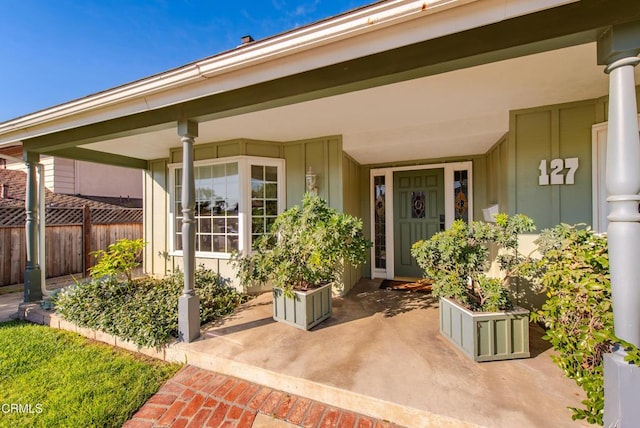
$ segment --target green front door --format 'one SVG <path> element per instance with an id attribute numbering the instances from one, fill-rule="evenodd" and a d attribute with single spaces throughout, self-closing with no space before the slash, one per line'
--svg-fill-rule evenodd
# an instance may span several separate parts
<path id="1" fill-rule="evenodd" d="M 394 172 L 394 267 L 395 277 L 404 277 L 419 278 L 423 276 L 423 272 L 417 265 L 410 253 L 411 247 L 417 241 L 428 238 L 440 230 L 444 230 L 445 220 L 444 185 L 444 170 L 440 168 L 422 170 Z"/>

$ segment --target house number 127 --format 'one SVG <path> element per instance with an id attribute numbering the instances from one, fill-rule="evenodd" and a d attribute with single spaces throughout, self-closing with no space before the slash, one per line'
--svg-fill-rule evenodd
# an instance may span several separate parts
<path id="1" fill-rule="evenodd" d="M 567 158 L 565 159 L 554 159 L 550 161 L 550 175 L 547 168 L 547 160 L 541 160 L 539 166 L 540 173 L 539 180 L 539 185 L 570 184 L 575 184 L 575 174 L 578 168 L 579 164 L 578 158 Z M 569 170 L 565 174 L 564 172 L 565 168 Z"/>

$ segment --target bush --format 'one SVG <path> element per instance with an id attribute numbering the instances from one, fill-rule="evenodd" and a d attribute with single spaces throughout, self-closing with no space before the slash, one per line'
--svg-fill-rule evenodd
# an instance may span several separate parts
<path id="1" fill-rule="evenodd" d="M 609 264 L 606 237 L 594 234 L 591 230 L 563 224 L 552 229 L 543 231 L 536 242 L 541 259 L 522 264 L 521 272 L 530 278 L 549 298 L 538 312 L 531 314 L 533 321 L 543 321 L 547 329 L 544 339 L 548 340 L 559 354 L 551 358 L 563 371 L 566 376 L 574 380 L 585 392 L 587 397 L 582 403 L 585 409 L 573 408 L 573 419 L 585 419 L 590 423 L 603 424 L 604 394 L 603 354 L 611 351 L 614 344 L 621 341 L 614 336 Z M 627 360 L 639 364 L 638 351 L 630 344 L 622 342 L 629 353 Z"/>
<path id="2" fill-rule="evenodd" d="M 272 280 L 275 286 L 282 288 L 287 296 L 292 296 L 294 289 L 302 290 L 316 288 L 322 285 L 340 280 L 345 262 L 355 266 L 362 264 L 366 259 L 371 242 L 364 237 L 362 221 L 330 207 L 324 199 L 307 193 L 303 198 L 301 206 L 295 206 L 285 211 L 278 216 L 268 233 L 259 237 L 254 244 L 254 253 L 247 255 L 234 254 L 233 262 L 238 271 L 238 277 L 243 285 L 247 286 Z"/>
<path id="3" fill-rule="evenodd" d="M 92 277 L 115 276 L 113 277 L 125 276 L 129 282 L 132 280 L 133 272 L 140 264 L 139 259 L 146 243 L 141 239 L 134 240 L 124 239 L 120 239 L 113 244 L 109 245 L 107 251 L 99 250 L 90 253 L 98 259 L 97 263 L 88 270 Z"/>
<path id="4" fill-rule="evenodd" d="M 131 282 L 120 280 L 113 276 L 107 276 L 85 282 L 80 282 L 64 290 L 57 295 L 54 302 L 58 313 L 67 320 L 82 327 L 93 328 L 133 342 L 139 346 L 158 347 L 164 345 L 177 336 L 178 324 L 178 300 L 183 288 L 183 275 L 181 271 L 161 279 L 146 277 Z M 201 266 L 195 271 L 195 288 L 200 300 L 200 320 L 202 324 L 231 313 L 241 303 L 245 301 L 245 297 L 229 286 L 228 281 L 212 271 Z"/>
<path id="5" fill-rule="evenodd" d="M 455 298 L 458 302 L 472 310 L 490 312 L 494 312 L 510 308 L 511 304 L 508 293 L 508 280 L 515 274 L 517 266 L 524 260 L 518 252 L 518 235 L 535 230 L 534 221 L 520 213 L 511 217 L 505 214 L 499 214 L 496 218 L 496 223 L 474 222 L 470 225 L 460 220 L 455 221 L 450 229 L 435 234 L 429 239 L 416 242 L 412 247 L 411 253 L 419 265 L 425 272 L 425 276 L 434 280 L 433 289 L 433 296 Z M 490 264 L 488 257 L 490 243 L 494 243 L 504 251 L 497 257 L 497 261 L 504 272 L 504 278 L 489 278 L 486 274 Z"/>

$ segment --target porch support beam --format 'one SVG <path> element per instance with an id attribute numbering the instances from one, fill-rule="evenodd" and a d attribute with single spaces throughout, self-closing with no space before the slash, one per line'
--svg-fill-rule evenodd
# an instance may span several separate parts
<path id="1" fill-rule="evenodd" d="M 48 155 L 59 157 L 108 165 L 146 170 L 148 167 L 147 160 L 110 153 L 76 147 L 66 148 L 46 153 Z"/>
<path id="2" fill-rule="evenodd" d="M 182 236 L 184 283 L 183 292 L 179 299 L 178 308 L 178 330 L 179 340 L 190 342 L 200 337 L 200 302 L 195 290 L 195 217 L 194 213 L 195 203 L 194 158 L 194 140 L 198 135 L 198 124 L 191 121 L 178 122 L 178 133 L 181 137 L 183 148 L 182 183 L 181 201 L 183 218 L 182 223 Z"/>
<path id="3" fill-rule="evenodd" d="M 640 146 L 635 89 L 634 69 L 640 62 L 640 21 L 612 27 L 606 30 L 598 41 L 598 64 L 606 65 L 605 72 L 609 74 L 609 106 L 606 171 L 606 185 L 609 195 L 607 199 L 610 208 L 609 221 L 607 232 L 615 333 L 618 338 L 640 347 L 640 265 L 637 261 L 640 253 Z M 604 356 L 605 394 L 604 426 L 615 426 L 622 428 L 635 427 L 640 419 L 640 409 L 637 405 L 637 399 L 640 395 L 640 368 L 623 360 L 626 354 L 620 346 L 615 352 Z"/>
<path id="4" fill-rule="evenodd" d="M 26 263 L 24 275 L 24 303 L 42 300 L 41 281 L 41 271 L 38 261 L 38 190 L 36 172 L 36 166 L 39 162 L 39 154 L 25 151 L 23 157 L 27 167 L 27 176 L 25 202 L 26 216 L 25 230 L 26 244 Z"/>

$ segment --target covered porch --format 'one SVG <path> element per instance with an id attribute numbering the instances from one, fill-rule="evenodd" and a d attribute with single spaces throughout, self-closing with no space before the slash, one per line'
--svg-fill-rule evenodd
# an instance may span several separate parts
<path id="1" fill-rule="evenodd" d="M 428 294 L 379 289 L 381 280 L 361 280 L 345 297 L 335 299 L 333 316 L 309 332 L 273 321 L 270 292 L 263 294 L 243 305 L 232 315 L 202 329 L 200 338 L 190 343 L 177 342 L 162 350 L 142 349 L 143 353 L 171 361 L 182 362 L 359 413 L 408 427 L 547 427 L 573 427 L 590 426 L 584 422 L 572 421 L 569 406 L 579 406 L 584 393 L 574 382 L 563 377 L 560 369 L 553 364 L 550 357 L 554 353 L 541 338 L 543 331 L 539 326 L 531 324 L 531 358 L 484 363 L 474 363 L 438 334 L 438 304 Z M 134 345 L 104 334 L 77 328 L 35 305 L 22 305 L 23 316 L 29 320 L 75 331 L 92 338 L 134 350 Z"/>
<path id="2" fill-rule="evenodd" d="M 531 359 L 475 364 L 439 335 L 438 302 L 428 294 L 380 289 L 380 280 L 362 280 L 345 297 L 334 299 L 334 315 L 309 333 L 273 321 L 270 292 L 251 301 L 232 316 L 204 329 L 201 339 L 183 347 L 190 350 L 193 364 L 241 377 L 246 376 L 275 388 L 302 395 L 410 427 L 436 426 L 539 427 L 543 426 L 566 427 L 588 426 L 572 420 L 568 406 L 579 406 L 583 392 L 551 362 L 549 345 L 541 339 L 543 329 L 531 324 Z"/>

